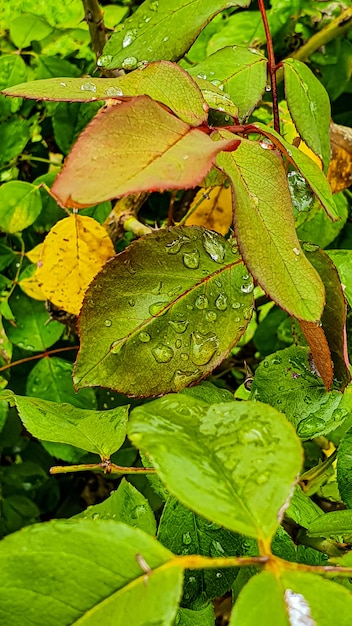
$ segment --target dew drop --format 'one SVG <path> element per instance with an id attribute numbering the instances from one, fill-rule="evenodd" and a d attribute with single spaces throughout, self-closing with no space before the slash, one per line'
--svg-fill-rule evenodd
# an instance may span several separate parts
<path id="1" fill-rule="evenodd" d="M 241 289 L 242 293 L 248 294 L 252 292 L 254 287 L 253 283 L 250 283 L 246 285 L 241 285 Z"/>
<path id="2" fill-rule="evenodd" d="M 123 339 L 122 341 L 121 339 L 112 343 L 110 349 L 110 353 L 115 355 L 119 354 L 119 353 L 124 345 Z"/>
<path id="3" fill-rule="evenodd" d="M 132 70 L 136 68 L 138 64 L 137 58 L 132 56 L 131 57 L 127 57 L 123 60 L 122 64 L 122 68 L 126 70 Z"/>
<path id="4" fill-rule="evenodd" d="M 183 361 L 187 361 L 189 359 L 189 355 L 186 353 L 182 353 L 181 352 L 180 357 Z"/>
<path id="5" fill-rule="evenodd" d="M 306 438 L 310 438 L 316 436 L 319 430 L 321 430 L 325 425 L 324 419 L 313 416 L 310 416 L 300 421 L 297 427 L 297 433 L 299 437 Z"/>
<path id="6" fill-rule="evenodd" d="M 205 314 L 205 319 L 208 321 L 215 321 L 217 319 L 217 315 L 215 311 L 207 311 Z"/>
<path id="7" fill-rule="evenodd" d="M 160 314 L 161 313 L 162 314 L 166 313 L 166 307 L 168 303 L 166 302 L 156 302 L 149 307 L 149 311 L 150 315 L 154 316 L 154 317 Z"/>
<path id="8" fill-rule="evenodd" d="M 149 7 L 151 11 L 157 12 L 156 11 L 158 10 L 159 4 L 158 0 L 153 0 L 155 1 L 151 2 Z"/>
<path id="9" fill-rule="evenodd" d="M 129 306 L 134 307 L 135 305 L 135 299 L 132 298 L 128 300 L 128 302 Z"/>
<path id="10" fill-rule="evenodd" d="M 183 256 L 183 262 L 185 266 L 186 267 L 190 269 L 197 269 L 199 266 L 199 260 L 200 256 L 198 251 L 196 251 L 189 253 L 185 253 Z"/>
<path id="11" fill-rule="evenodd" d="M 132 44 L 135 39 L 137 35 L 137 30 L 135 29 L 131 29 L 133 30 L 128 30 L 125 35 L 122 42 L 122 47 L 125 48 Z"/>
<path id="12" fill-rule="evenodd" d="M 97 61 L 97 65 L 100 67 L 104 66 L 108 64 L 112 61 L 113 57 L 112 55 L 101 55 Z"/>
<path id="13" fill-rule="evenodd" d="M 223 574 L 221 572 L 217 572 L 216 574 L 216 578 L 222 578 Z"/>
<path id="14" fill-rule="evenodd" d="M 300 254 L 300 249 L 295 247 L 292 250 L 296 256 L 299 256 Z"/>
<path id="15" fill-rule="evenodd" d="M 219 346 L 219 340 L 216 334 L 212 333 L 204 334 L 198 331 L 194 331 L 191 335 L 191 359 L 195 365 L 206 365 L 211 359 L 214 355 Z"/>
<path id="16" fill-rule="evenodd" d="M 170 361 L 174 355 L 174 352 L 172 348 L 163 344 L 159 344 L 154 348 L 152 349 L 152 353 L 155 359 L 158 363 L 166 363 Z"/>
<path id="17" fill-rule="evenodd" d="M 86 82 L 81 85 L 81 90 L 84 91 L 96 92 L 96 86 L 94 83 L 90 82 Z"/>
<path id="18" fill-rule="evenodd" d="M 221 263 L 224 261 L 226 249 L 219 236 L 209 231 L 203 231 L 203 245 L 205 250 L 213 260 L 217 263 Z"/>
<path id="19" fill-rule="evenodd" d="M 105 90 L 105 94 L 110 97 L 118 97 L 123 95 L 123 91 L 119 88 L 117 87 L 111 86 L 106 89 Z"/>
<path id="20" fill-rule="evenodd" d="M 239 302 L 233 302 L 235 303 L 231 303 L 233 304 L 231 305 L 233 309 L 239 309 L 241 307 L 241 303 Z"/>
<path id="21" fill-rule="evenodd" d="M 167 36 L 163 38 L 163 42 L 167 42 L 169 39 L 169 37 Z"/>
<path id="22" fill-rule="evenodd" d="M 188 326 L 189 322 L 188 320 L 171 320 L 168 322 L 175 332 L 179 334 L 183 334 L 186 330 Z"/>
<path id="23" fill-rule="evenodd" d="M 140 334 L 139 332 L 139 340 L 144 343 L 145 343 L 149 342 L 151 338 L 150 334 L 144 331 L 143 330 Z"/>
<path id="24" fill-rule="evenodd" d="M 163 286 L 163 284 L 160 280 L 159 282 L 151 291 L 151 293 L 155 295 L 159 295 L 161 293 Z"/>
<path id="25" fill-rule="evenodd" d="M 171 289 L 167 292 L 167 296 L 171 298 L 172 297 L 177 295 L 181 292 L 182 288 L 182 285 L 176 285 L 175 287 Z"/>
<path id="26" fill-rule="evenodd" d="M 242 314 L 244 318 L 244 319 L 249 320 L 251 319 L 253 312 L 253 311 L 252 307 L 247 307 L 243 309 Z"/>
<path id="27" fill-rule="evenodd" d="M 166 244 L 166 247 L 168 254 L 177 254 L 180 250 L 182 246 L 186 243 L 190 241 L 190 240 L 187 236 L 182 236 Z"/>
<path id="28" fill-rule="evenodd" d="M 197 73 L 197 77 L 201 79 L 205 80 L 207 79 L 207 75 L 205 73 L 201 72 L 198 75 Z"/>
<path id="29" fill-rule="evenodd" d="M 123 263 L 123 264 L 127 272 L 132 275 L 136 274 L 136 270 L 133 267 L 130 259 L 126 259 Z"/>
<path id="30" fill-rule="evenodd" d="M 176 371 L 173 377 L 174 384 L 177 390 L 181 388 L 188 385 L 196 379 L 197 379 L 201 371 L 197 368 L 198 369 L 185 371 L 181 370 L 176 370 Z"/>
<path id="31" fill-rule="evenodd" d="M 111 327 L 112 323 L 113 322 L 109 319 L 105 319 L 104 324 L 107 327 Z"/>
<path id="32" fill-rule="evenodd" d="M 202 294 L 196 298 L 195 305 L 197 309 L 202 310 L 207 308 L 208 306 L 208 299 L 206 295 Z"/>
<path id="33" fill-rule="evenodd" d="M 191 536 L 189 532 L 185 532 L 187 533 L 183 533 L 182 540 L 185 545 L 189 545 L 192 541 L 192 540 Z"/>
<path id="34" fill-rule="evenodd" d="M 178 349 L 182 347 L 182 341 L 179 339 L 177 339 L 175 343 L 175 347 Z"/>
<path id="35" fill-rule="evenodd" d="M 266 85 L 265 90 L 266 92 L 270 92 L 271 91 L 271 87 L 268 83 L 268 85 Z"/>
<path id="36" fill-rule="evenodd" d="M 67 86 L 65 82 L 60 82 L 60 86 L 66 87 Z"/>
<path id="37" fill-rule="evenodd" d="M 228 299 L 226 295 L 224 293 L 220 293 L 215 302 L 215 306 L 218 310 L 223 311 L 225 311 L 227 308 L 227 303 Z"/>

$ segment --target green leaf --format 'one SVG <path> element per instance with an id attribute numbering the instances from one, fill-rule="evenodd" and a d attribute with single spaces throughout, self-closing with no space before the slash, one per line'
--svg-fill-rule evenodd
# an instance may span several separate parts
<path id="1" fill-rule="evenodd" d="M 289 110 L 296 127 L 301 137 L 314 152 L 321 157 L 326 168 L 330 159 L 330 135 L 329 131 L 331 114 L 329 97 L 325 89 L 321 83 L 314 75 L 307 65 L 295 59 L 289 58 L 283 60 L 285 93 Z"/>
<path id="2" fill-rule="evenodd" d="M 310 157 L 300 150 L 286 141 L 277 133 L 272 129 L 260 123 L 252 125 L 261 130 L 266 136 L 275 140 L 275 144 L 284 148 L 284 153 L 291 162 L 294 168 L 299 171 L 306 180 L 311 189 L 321 204 L 328 216 L 332 219 L 340 219 L 329 184 L 326 177 L 319 167 Z"/>
<path id="3" fill-rule="evenodd" d="M 343 395 L 336 391 L 327 392 L 321 379 L 316 371 L 314 363 L 309 358 L 309 352 L 308 348 L 292 346 L 266 357 L 256 370 L 251 390 L 251 398 L 264 402 L 283 412 L 296 429 L 299 436 L 303 439 L 308 439 L 329 433 L 334 430 L 346 419 L 349 411 L 342 406 Z"/>
<path id="4" fill-rule="evenodd" d="M 306 221 L 297 228 L 297 234 L 300 240 L 307 241 L 318 245 L 322 248 L 325 248 L 335 240 L 345 226 L 348 216 L 348 201 L 344 193 L 338 193 L 333 196 L 339 220 L 333 222 L 321 206 L 316 207 L 318 203 L 316 203 L 311 215 Z"/>
<path id="5" fill-rule="evenodd" d="M 45 38 L 52 33 L 53 29 L 46 21 L 35 15 L 28 13 L 15 18 L 11 23 L 10 28 L 10 37 L 16 47 L 21 49 L 29 46 L 34 41 L 39 41 Z"/>
<path id="6" fill-rule="evenodd" d="M 0 91 L 7 87 L 10 87 L 18 83 L 25 82 L 27 77 L 27 67 L 21 56 L 14 54 L 3 54 L 0 59 Z M 10 100 L 0 95 L 0 115 L 5 118 L 12 113 L 17 112 L 21 105 L 22 100 Z"/>
<path id="7" fill-rule="evenodd" d="M 126 435 L 127 418 L 129 406 L 127 405 L 104 411 L 95 411 L 84 409 L 79 409 L 69 404 L 52 402 L 45 400 L 12 394 L 12 392 L 4 391 L 1 399 L 7 399 L 11 403 L 15 403 L 22 421 L 28 431 L 34 436 L 45 441 L 64 443 L 76 446 L 89 452 L 99 454 L 103 460 L 110 457 L 113 453 L 121 447 Z"/>
<path id="8" fill-rule="evenodd" d="M 170 496 L 164 508 L 158 530 L 158 540 L 175 554 L 183 555 L 190 554 L 199 554 L 205 556 L 216 557 L 235 556 L 243 553 L 243 541 L 241 537 L 213 523 L 206 520 L 184 506 L 174 498 Z M 237 574 L 237 568 L 222 569 L 185 570 L 183 605 L 190 606 L 200 597 L 204 600 L 220 597 L 229 590 Z"/>
<path id="9" fill-rule="evenodd" d="M 312 537 L 334 537 L 343 538 L 343 541 L 350 542 L 352 538 L 352 511 L 348 509 L 344 510 L 338 510 L 326 513 L 324 513 L 311 522 L 308 527 L 308 534 Z"/>
<path id="10" fill-rule="evenodd" d="M 202 400 L 208 403 L 209 405 L 224 402 L 229 402 L 233 401 L 234 397 L 232 392 L 227 389 L 219 387 L 208 381 L 202 381 L 201 383 L 195 386 L 191 387 L 187 387 L 180 391 L 180 393 L 193 397 L 193 398 Z"/>
<path id="11" fill-rule="evenodd" d="M 17 255 L 15 251 L 12 249 L 3 244 L 0 244 L 0 271 L 1 271 L 10 265 Z"/>
<path id="12" fill-rule="evenodd" d="M 152 510 L 146 498 L 131 484 L 123 478 L 116 491 L 113 491 L 109 497 L 102 503 L 90 506 L 86 510 L 79 514 L 74 516 L 74 519 L 80 518 L 89 519 L 96 521 L 102 519 L 111 519 L 117 522 L 122 522 L 132 527 L 136 527 L 153 536 L 156 534 L 156 521 Z"/>
<path id="13" fill-rule="evenodd" d="M 0 156 L 0 166 L 8 163 L 20 155 L 23 151 L 30 138 L 30 126 L 28 120 L 20 118 L 11 118 L 7 121 L 3 121 L 0 125 L 0 143 L 1 147 Z M 18 184 L 17 182 L 13 181 L 13 184 Z"/>
<path id="14" fill-rule="evenodd" d="M 145 62 L 157 61 L 161 59 L 173 61 L 178 61 L 190 47 L 200 32 L 212 18 L 226 8 L 237 6 L 245 7 L 249 5 L 249 0 L 209 0 L 205 3 L 201 3 L 197 0 L 175 0 L 171 3 L 167 0 L 146 0 L 115 32 L 104 47 L 103 54 L 98 61 L 98 65 L 107 69 L 121 68 L 130 70 Z"/>
<path id="15" fill-rule="evenodd" d="M 0 229 L 9 233 L 16 233 L 22 231 L 33 223 L 40 213 L 42 209 L 41 197 L 38 187 L 29 183 L 21 181 L 12 181 L 4 184 L 0 187 Z"/>
<path id="16" fill-rule="evenodd" d="M 172 554 L 151 537 L 138 529 L 108 520 L 93 521 L 80 519 L 68 522 L 58 521 L 31 527 L 4 539 L 0 545 L 1 570 L 0 575 L 0 621 L 8 626 L 32 626 L 36 624 L 55 626 L 79 625 L 94 626 L 100 623 L 117 626 L 133 625 L 144 626 L 159 623 L 163 626 L 171 626 L 176 614 L 182 583 L 182 570 L 180 566 L 162 568 L 172 558 Z M 153 571 L 151 576 L 146 575 L 137 559 L 139 554 Z"/>
<path id="17" fill-rule="evenodd" d="M 234 119 L 238 118 L 238 107 L 231 99 L 227 93 L 225 93 L 218 87 L 209 81 L 194 75 L 193 79 L 200 89 L 203 97 L 208 105 L 210 109 L 218 110 L 225 114 L 232 116 Z M 225 122 L 231 123 L 225 116 Z M 222 175 L 217 169 L 218 175 Z"/>
<path id="18" fill-rule="evenodd" d="M 171 493 L 187 507 L 210 520 L 227 528 L 254 538 L 271 539 L 278 526 L 283 507 L 287 502 L 294 482 L 301 465 L 301 450 L 299 442 L 283 415 L 263 404 L 243 401 L 219 404 L 209 407 L 205 402 L 181 395 L 170 395 L 133 409 L 129 425 L 129 436 L 133 443 L 150 456 L 159 476 Z"/>
<path id="19" fill-rule="evenodd" d="M 341 281 L 344 286 L 344 294 L 347 300 L 348 304 L 352 307 L 352 250 L 327 250 L 326 252 L 333 262 L 336 267 L 340 277 Z"/>
<path id="20" fill-rule="evenodd" d="M 98 114 L 81 135 L 73 148 L 52 188 L 52 192 L 63 206 L 79 207 L 92 205 L 102 201 L 135 192 L 195 187 L 208 172 L 219 151 L 238 145 L 238 141 L 232 134 L 228 139 L 216 141 L 200 130 L 193 128 L 170 113 L 163 107 L 146 96 L 139 96 L 117 106 L 109 107 Z M 114 175 L 119 170 L 119 176 Z M 139 150 L 136 141 L 140 146 Z"/>
<path id="21" fill-rule="evenodd" d="M 235 152 L 218 154 L 217 164 L 230 178 L 234 190 L 235 204 L 234 225 L 237 239 L 247 266 L 260 285 L 281 308 L 298 318 L 313 321 L 320 318 L 324 304 L 324 287 L 318 275 L 302 253 L 295 229 L 292 210 L 292 205 L 284 168 L 281 159 L 272 150 L 266 150 L 257 142 L 243 140 Z"/>
<path id="22" fill-rule="evenodd" d="M 8 301 L 16 321 L 16 326 L 4 319 L 4 327 L 7 335 L 10 341 L 21 348 L 32 351 L 42 351 L 56 343 L 61 336 L 64 330 L 64 326 L 56 321 L 52 321 L 47 311 L 43 302 L 32 299 L 25 295 L 21 290 L 16 288 Z"/>
<path id="23" fill-rule="evenodd" d="M 66 155 L 70 152 L 72 146 L 86 126 L 93 118 L 100 108 L 99 103 L 80 104 L 61 102 L 56 107 L 52 118 L 52 122 L 55 140 L 60 150 Z"/>
<path id="24" fill-rule="evenodd" d="M 337 481 L 342 501 L 351 509 L 352 507 L 352 485 L 350 480 L 352 467 L 352 429 L 349 429 L 341 441 L 338 448 L 337 465 Z"/>
<path id="25" fill-rule="evenodd" d="M 26 386 L 26 394 L 35 397 L 60 403 L 65 402 L 82 409 L 92 409 L 96 408 L 96 400 L 94 391 L 89 389 L 81 390 L 77 393 L 74 391 L 72 380 L 72 363 L 64 360 L 58 357 L 45 357 L 37 362 L 28 375 Z"/>
<path id="26" fill-rule="evenodd" d="M 87 102 L 94 100 L 105 100 L 113 98 L 119 99 L 126 96 L 146 95 L 167 106 L 181 119 L 192 126 L 197 126 L 206 121 L 206 106 L 199 89 L 187 73 L 177 65 L 166 61 L 163 61 L 146 66 L 142 71 L 138 70 L 117 78 L 54 78 L 50 80 L 35 81 L 16 86 L 6 90 L 7 95 L 18 95 L 28 98 L 62 101 Z M 68 109 L 72 113 L 72 106 Z"/>
<path id="27" fill-rule="evenodd" d="M 242 262 L 233 252 L 232 246 L 219 235 L 196 227 L 175 227 L 145 236 L 111 260 L 92 282 L 86 294 L 80 316 L 81 349 L 75 366 L 74 379 L 76 387 L 103 385 L 129 395 L 149 396 L 178 390 L 204 377 L 220 363 L 243 333 L 252 314 L 253 296 L 253 284 Z M 223 330 L 218 334 L 219 323 Z"/>
<path id="28" fill-rule="evenodd" d="M 288 507 L 285 512 L 285 515 L 291 519 L 297 524 L 305 528 L 308 528 L 311 522 L 323 513 L 322 509 L 315 503 L 303 492 L 301 488 L 297 486 L 294 492 Z"/>
<path id="29" fill-rule="evenodd" d="M 229 626 L 255 626 L 259 623 L 263 626 L 291 626 L 300 624 L 310 626 L 333 626 L 336 622 L 337 615 L 339 626 L 350 626 L 352 615 L 352 595 L 348 590 L 337 584 L 326 580 L 319 576 L 304 572 L 283 570 L 280 576 L 268 571 L 253 577 L 244 588 L 239 597 L 232 613 Z"/>
<path id="30" fill-rule="evenodd" d="M 235 102 L 238 107 L 238 117 L 242 120 L 250 114 L 259 100 L 260 100 L 265 89 L 267 78 L 267 60 L 260 52 L 255 49 L 249 49 L 239 46 L 233 46 L 224 48 L 213 54 L 204 61 L 187 70 L 191 76 L 213 81 L 220 88 L 229 94 L 230 98 Z"/>
<path id="31" fill-rule="evenodd" d="M 215 622 L 214 609 L 211 603 L 205 607 L 198 610 L 193 610 L 185 608 L 179 608 L 175 621 L 175 626 L 214 626 Z"/>

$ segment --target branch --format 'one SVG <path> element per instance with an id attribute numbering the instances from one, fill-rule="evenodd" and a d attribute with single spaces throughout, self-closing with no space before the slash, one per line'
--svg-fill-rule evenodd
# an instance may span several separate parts
<path id="1" fill-rule="evenodd" d="M 265 9 L 264 0 L 258 0 L 258 3 L 264 27 L 266 37 L 268 56 L 268 72 L 270 80 L 272 95 L 273 106 L 274 128 L 276 132 L 280 133 L 279 112 L 278 103 L 276 72 L 277 68 L 276 64 L 272 39 L 269 26 Z"/>
<path id="2" fill-rule="evenodd" d="M 155 473 L 155 468 L 133 467 L 125 467 L 117 465 L 108 460 L 104 460 L 103 462 L 95 464 L 86 464 L 63 466 L 52 466 L 49 471 L 50 474 L 64 474 L 73 472 L 88 471 L 102 471 L 106 474 L 115 474 L 119 475 L 136 474 L 146 474 Z"/>
<path id="3" fill-rule="evenodd" d="M 92 47 L 97 59 L 100 57 L 107 40 L 106 34 L 107 30 L 104 24 L 103 18 L 103 14 L 97 0 L 82 0 L 84 8 L 85 14 L 84 18 L 88 25 L 92 43 Z"/>
<path id="4" fill-rule="evenodd" d="M 327 44 L 335 38 L 344 34 L 352 25 L 352 8 L 348 8 L 337 18 L 331 22 L 319 32 L 314 35 L 301 47 L 288 56 L 302 61 L 307 59 L 317 50 L 322 46 Z"/>

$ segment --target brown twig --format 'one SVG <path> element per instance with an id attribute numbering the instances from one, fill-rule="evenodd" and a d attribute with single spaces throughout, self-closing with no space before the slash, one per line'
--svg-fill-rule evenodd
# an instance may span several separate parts
<path id="1" fill-rule="evenodd" d="M 97 0 L 82 0 L 84 8 L 85 14 L 84 20 L 87 22 L 92 43 L 92 47 L 97 59 L 101 56 L 102 52 L 107 40 L 107 35 L 106 37 L 107 30 L 104 24 L 102 11 Z"/>
<path id="2" fill-rule="evenodd" d="M 273 106 L 274 128 L 279 134 L 280 132 L 279 111 L 278 100 L 276 74 L 277 67 L 276 64 L 272 39 L 269 26 L 265 9 L 264 0 L 258 0 L 259 9 L 260 11 L 264 27 L 266 37 L 268 56 L 268 72 L 271 86 Z"/>

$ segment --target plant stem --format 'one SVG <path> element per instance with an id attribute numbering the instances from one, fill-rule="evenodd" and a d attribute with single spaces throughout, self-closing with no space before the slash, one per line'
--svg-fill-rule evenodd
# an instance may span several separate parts
<path id="1" fill-rule="evenodd" d="M 270 80 L 272 95 L 273 106 L 274 128 L 279 134 L 280 132 L 279 111 L 278 104 L 277 85 L 276 78 L 276 72 L 277 68 L 275 58 L 273 44 L 269 26 L 265 9 L 264 0 L 258 0 L 258 4 L 262 19 L 264 27 L 266 37 L 268 56 L 268 72 Z"/>
<path id="2" fill-rule="evenodd" d="M 330 42 L 335 38 L 344 34 L 352 25 L 352 8 L 348 8 L 337 18 L 331 22 L 320 31 L 314 35 L 301 47 L 288 56 L 302 61 L 307 59 L 317 50 L 322 46 Z"/>
<path id="3" fill-rule="evenodd" d="M 101 463 L 93 464 L 86 464 L 63 466 L 54 466 L 49 469 L 50 474 L 64 474 L 73 472 L 88 471 L 102 471 L 107 474 L 116 474 L 120 475 L 133 474 L 146 474 L 155 473 L 155 468 L 133 467 L 125 467 L 114 464 L 110 460 L 106 460 Z"/>
<path id="4" fill-rule="evenodd" d="M 97 59 L 100 57 L 106 42 L 106 28 L 104 24 L 102 11 L 97 0 L 82 0 L 86 17 L 84 18 L 88 25 L 92 43 L 92 47 Z"/>
<path id="5" fill-rule="evenodd" d="M 10 368 L 30 361 L 35 360 L 42 358 L 51 356 L 53 354 L 59 353 L 67 351 L 78 350 L 80 346 L 72 346 L 68 347 L 59 348 L 55 349 L 34 355 L 12 362 L 0 367 L 0 372 L 5 371 Z"/>

